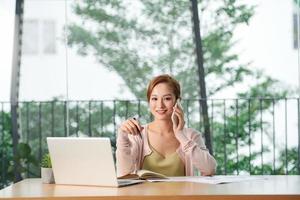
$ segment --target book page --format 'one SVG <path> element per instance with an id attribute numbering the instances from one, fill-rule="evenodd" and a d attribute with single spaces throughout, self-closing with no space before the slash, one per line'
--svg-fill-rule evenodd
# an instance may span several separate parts
<path id="1" fill-rule="evenodd" d="M 195 176 L 175 177 L 168 177 L 168 179 L 148 179 L 149 182 L 193 182 L 199 183 L 214 184 L 221 184 L 228 183 L 245 181 L 260 180 L 264 180 L 267 178 L 263 177 L 251 176 L 247 175 L 245 176 L 239 175 L 241 176 L 235 175 L 223 175 L 225 176 L 219 175 L 221 176 Z"/>
<path id="2" fill-rule="evenodd" d="M 167 177 L 165 175 L 151 171 L 147 170 L 139 170 L 137 173 L 138 176 L 142 179 L 147 179 L 151 178 L 152 179 L 167 179 Z"/>
<path id="3" fill-rule="evenodd" d="M 139 176 L 136 174 L 127 174 L 127 175 L 120 177 L 117 178 L 120 179 L 128 179 L 135 180 L 139 179 Z"/>

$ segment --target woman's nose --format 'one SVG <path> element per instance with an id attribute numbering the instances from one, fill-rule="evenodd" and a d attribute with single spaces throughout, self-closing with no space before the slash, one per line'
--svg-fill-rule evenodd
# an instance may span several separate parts
<path id="1" fill-rule="evenodd" d="M 157 105 L 160 109 L 161 108 L 165 107 L 163 100 L 158 100 Z"/>

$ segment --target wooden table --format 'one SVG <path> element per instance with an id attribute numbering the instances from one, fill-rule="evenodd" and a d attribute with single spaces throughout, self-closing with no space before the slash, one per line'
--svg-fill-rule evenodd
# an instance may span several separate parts
<path id="1" fill-rule="evenodd" d="M 135 200 L 164 199 L 175 200 L 179 199 L 190 200 L 203 199 L 207 200 L 216 199 L 224 200 L 231 199 L 261 199 L 265 200 L 268 199 L 272 200 L 277 199 L 296 199 L 300 200 L 300 176 L 291 176 L 263 176 L 268 179 L 261 180 L 243 181 L 244 182 L 214 185 L 186 182 L 171 182 L 149 183 L 150 182 L 120 188 L 81 186 L 60 185 L 50 184 L 42 184 L 41 179 L 26 179 L 18 183 L 12 185 L 0 190 L 0 199 L 9 199 L 13 198 L 26 199 L 38 198 L 51 199 L 104 199 L 119 199 L 123 200 L 127 199 Z"/>

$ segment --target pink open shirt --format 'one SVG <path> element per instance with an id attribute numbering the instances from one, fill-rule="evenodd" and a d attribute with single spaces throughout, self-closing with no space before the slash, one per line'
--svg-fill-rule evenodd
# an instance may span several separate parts
<path id="1" fill-rule="evenodd" d="M 191 176 L 195 175 L 194 170 L 195 168 L 201 172 L 201 175 L 212 175 L 215 173 L 217 165 L 215 159 L 211 156 L 206 147 L 202 138 L 201 134 L 197 131 L 193 129 L 189 128 L 184 128 L 181 133 L 175 135 L 180 144 L 179 148 L 176 151 L 183 162 L 185 166 L 185 176 Z M 131 173 L 135 173 L 137 170 L 141 169 L 143 162 L 145 156 L 150 155 L 152 151 L 149 146 L 147 134 L 147 124 L 140 135 L 135 135 L 127 134 L 122 132 L 118 132 L 117 143 L 116 157 L 117 161 L 117 171 L 118 177 L 126 175 Z"/>

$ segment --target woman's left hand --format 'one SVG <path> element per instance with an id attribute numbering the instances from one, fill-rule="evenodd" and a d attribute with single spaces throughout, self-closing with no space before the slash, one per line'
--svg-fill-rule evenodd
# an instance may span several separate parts
<path id="1" fill-rule="evenodd" d="M 181 131 L 183 130 L 185 124 L 184 117 L 184 113 L 181 107 L 179 106 L 177 106 L 173 108 L 174 112 L 174 115 L 178 118 L 177 122 L 178 121 L 177 125 L 176 123 L 173 123 L 173 130 L 175 134 L 176 134 Z"/>

